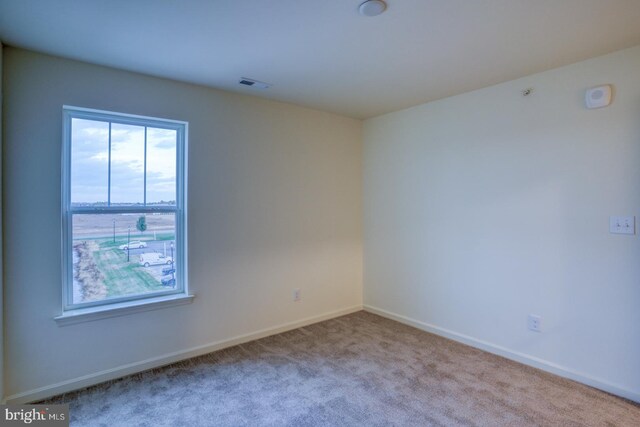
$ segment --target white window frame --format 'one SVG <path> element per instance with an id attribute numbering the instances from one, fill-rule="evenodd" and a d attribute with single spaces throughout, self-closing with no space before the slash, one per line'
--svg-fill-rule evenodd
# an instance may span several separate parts
<path id="1" fill-rule="evenodd" d="M 63 110 L 62 188 L 62 285 L 62 313 L 56 320 L 74 317 L 79 313 L 88 314 L 109 309 L 131 311 L 131 306 L 137 309 L 146 302 L 167 306 L 167 301 L 179 301 L 181 296 L 192 298 L 188 293 L 187 250 L 187 214 L 186 207 L 187 187 L 187 146 L 188 126 L 187 122 L 134 115 L 64 105 Z M 83 206 L 72 206 L 71 201 L 71 124 L 73 118 L 175 130 L 177 135 L 176 148 L 176 206 L 146 206 L 146 199 L 142 205 L 123 206 L 119 205 L 113 207 L 109 205 L 97 207 Z M 176 270 L 176 288 L 152 293 L 119 297 L 81 303 L 73 303 L 73 266 L 72 245 L 72 218 L 74 214 L 83 214 L 130 213 L 152 213 L 163 212 L 175 214 Z M 145 131 L 145 156 L 146 154 L 146 129 Z M 145 183 L 145 200 L 146 198 L 146 181 Z M 111 140 L 108 147 L 111 149 Z"/>

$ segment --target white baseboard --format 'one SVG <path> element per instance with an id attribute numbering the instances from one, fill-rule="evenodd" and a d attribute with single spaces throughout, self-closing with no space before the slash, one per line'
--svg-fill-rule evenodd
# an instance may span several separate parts
<path id="1" fill-rule="evenodd" d="M 620 386 L 545 360 L 541 359 L 484 341 L 462 334 L 381 309 L 365 304 L 364 310 L 434 334 L 504 357 L 511 360 L 549 372 L 627 399 L 640 403 L 640 392 L 630 390 Z"/>
<path id="2" fill-rule="evenodd" d="M 326 320 L 363 310 L 362 304 L 351 307 L 322 314 L 283 324 L 273 327 L 215 342 L 155 357 L 90 374 L 8 396 L 4 401 L 8 404 L 21 404 L 44 399 L 53 396 L 104 382 L 173 363 L 244 343 L 291 330 Z"/>

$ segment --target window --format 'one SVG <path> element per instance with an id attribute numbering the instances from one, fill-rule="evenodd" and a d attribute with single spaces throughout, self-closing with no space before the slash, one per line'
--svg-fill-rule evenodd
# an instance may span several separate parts
<path id="1" fill-rule="evenodd" d="M 183 122 L 99 111 L 65 106 L 63 110 L 64 123 L 63 170 L 63 311 L 68 311 L 131 301 L 186 293 L 186 236 L 185 187 L 187 123 Z"/>

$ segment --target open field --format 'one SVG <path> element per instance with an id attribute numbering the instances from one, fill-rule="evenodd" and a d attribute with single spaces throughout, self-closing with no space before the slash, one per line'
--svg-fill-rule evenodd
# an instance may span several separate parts
<path id="1" fill-rule="evenodd" d="M 163 232 L 175 232 L 175 215 L 172 213 L 158 213 L 150 214 L 129 213 L 125 214 L 77 214 L 73 215 L 73 232 L 74 240 L 85 237 L 106 237 L 113 236 L 115 227 L 115 237 L 122 236 L 126 239 L 129 230 L 132 238 L 137 238 L 147 236 Z M 145 216 L 147 225 L 147 230 L 143 233 L 139 232 L 136 227 L 136 223 L 141 216 Z"/>

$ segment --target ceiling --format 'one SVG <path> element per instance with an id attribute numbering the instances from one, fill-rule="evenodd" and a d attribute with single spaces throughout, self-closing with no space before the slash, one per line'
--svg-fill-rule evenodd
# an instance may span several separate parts
<path id="1" fill-rule="evenodd" d="M 358 15 L 358 0 L 0 0 L 0 38 L 5 44 L 74 59 L 292 103 L 358 118 L 365 118 L 476 89 L 564 65 L 640 43 L 640 0 L 387 0 L 388 10 L 377 18 Z M 237 85 L 241 76 L 274 84 L 270 89 L 261 90 Z"/>

